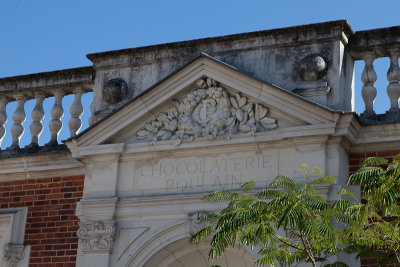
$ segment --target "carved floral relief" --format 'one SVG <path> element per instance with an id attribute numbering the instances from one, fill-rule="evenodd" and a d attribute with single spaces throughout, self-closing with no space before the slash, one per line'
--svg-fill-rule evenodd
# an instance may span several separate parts
<path id="1" fill-rule="evenodd" d="M 97 250 L 110 249 L 112 242 L 114 239 L 115 230 L 114 221 L 109 221 L 105 222 L 101 221 L 87 221 L 79 223 L 80 227 L 77 233 L 77 237 L 83 242 L 83 246 L 85 250 Z"/>
<path id="2" fill-rule="evenodd" d="M 174 101 L 174 104 L 167 108 L 164 112 L 160 112 L 155 119 L 147 123 L 144 128 L 137 133 L 137 140 L 153 141 L 176 140 L 189 142 L 199 137 L 204 137 L 209 139 L 213 139 L 219 136 L 223 136 L 229 138 L 232 134 L 243 133 L 253 134 L 257 132 L 263 132 L 277 127 L 276 120 L 267 116 L 268 109 L 261 104 L 255 103 L 242 96 L 238 92 L 235 96 L 229 95 L 224 88 L 219 86 L 215 80 L 208 78 L 196 81 L 197 89 L 189 93 L 181 101 Z"/>
<path id="3" fill-rule="evenodd" d="M 3 258 L 6 264 L 6 267 L 16 267 L 20 261 L 24 258 L 25 255 L 24 250 L 25 247 L 23 245 L 7 244 L 3 252 Z"/>

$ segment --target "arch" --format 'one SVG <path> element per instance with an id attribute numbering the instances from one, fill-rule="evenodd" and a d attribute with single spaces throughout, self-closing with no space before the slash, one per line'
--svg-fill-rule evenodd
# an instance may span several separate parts
<path id="1" fill-rule="evenodd" d="M 194 244 L 189 244 L 189 239 L 190 235 L 188 231 L 186 223 L 180 223 L 166 228 L 145 242 L 134 254 L 130 254 L 130 259 L 125 266 L 130 267 L 146 266 L 147 267 L 160 266 L 170 267 L 175 265 L 169 265 L 174 262 L 174 259 L 193 257 L 199 259 L 205 263 L 204 267 L 214 264 L 218 264 L 222 266 L 229 266 L 223 261 L 216 261 L 215 263 L 207 262 L 209 247 L 208 242 L 202 242 L 196 245 Z M 253 262 L 255 261 L 256 252 L 251 250 L 234 248 L 227 248 L 227 257 L 231 257 L 233 259 L 238 259 L 243 258 L 244 265 L 237 265 L 240 266 L 253 266 Z M 177 267 L 183 267 L 183 265 L 175 261 Z M 203 265 L 193 265 L 193 260 L 190 265 L 191 267 Z"/>
<path id="2" fill-rule="evenodd" d="M 208 256 L 209 246 L 208 242 L 202 242 L 198 244 L 189 244 L 188 237 L 171 243 L 155 253 L 142 267 L 152 267 L 156 266 L 161 267 L 207 267 L 216 264 L 223 267 L 248 267 L 253 266 L 254 258 L 245 249 L 233 248 L 228 248 L 220 258 L 213 261 L 208 261 Z"/>

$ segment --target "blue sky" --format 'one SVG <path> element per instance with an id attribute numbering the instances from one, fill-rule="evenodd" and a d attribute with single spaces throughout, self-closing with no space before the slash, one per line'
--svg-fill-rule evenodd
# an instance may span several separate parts
<path id="1" fill-rule="evenodd" d="M 355 31 L 360 30 L 400 25 L 400 0 L 361 1 L 341 0 L 305 0 L 301 1 L 291 0 L 270 1 L 266 0 L 231 1 L 219 0 L 187 1 L 101 0 L 0 0 L 0 77 L 3 77 L 91 65 L 85 55 L 89 53 L 206 37 L 321 22 L 346 18 Z M 377 112 L 382 113 L 388 109 L 389 103 L 386 91 L 386 71 L 389 66 L 388 59 L 380 59 L 374 63 L 378 76 L 377 88 L 378 96 L 375 103 Z M 361 85 L 359 81 L 363 65 L 362 61 L 356 63 L 356 112 L 363 112 L 363 105 L 360 94 Z M 30 123 L 30 112 L 32 104 L 28 103 L 26 107 L 27 119 L 25 123 L 26 129 L 21 144 L 29 144 L 30 136 L 28 128 Z M 8 133 L 1 147 L 8 146 L 11 141 Z M 68 134 L 68 127 L 64 127 L 60 135 L 65 139 Z M 8 110 L 10 118 L 16 105 L 9 105 Z M 46 108 L 50 109 L 53 99 L 45 101 Z M 66 107 L 64 120 L 67 124 L 69 110 Z M 42 140 L 47 139 L 48 132 L 45 127 Z M 82 119 L 87 126 L 88 111 Z M 7 128 L 12 124 L 12 120 L 8 119 Z M 64 102 L 70 102 L 72 97 L 67 97 Z M 85 105 L 89 100 L 91 96 L 86 96 Z M 49 120 L 48 115 L 44 121 L 45 125 Z"/>

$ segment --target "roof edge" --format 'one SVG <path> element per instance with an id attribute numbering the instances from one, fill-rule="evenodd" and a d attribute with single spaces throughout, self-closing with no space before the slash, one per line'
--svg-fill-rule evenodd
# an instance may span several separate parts
<path id="1" fill-rule="evenodd" d="M 21 82 L 25 82 L 35 80 L 45 79 L 70 77 L 74 75 L 93 75 L 95 72 L 92 66 L 83 66 L 85 67 L 81 67 L 65 69 L 52 71 L 35 73 L 31 74 L 22 75 L 0 78 L 0 86 L 3 85 L 10 83 Z"/>
<path id="2" fill-rule="evenodd" d="M 92 53 L 86 55 L 87 58 L 92 61 L 99 58 L 120 56 L 133 54 L 133 53 L 150 51 L 159 49 L 164 48 L 164 49 L 181 47 L 184 46 L 190 46 L 202 44 L 211 42 L 216 41 L 220 42 L 225 41 L 236 39 L 244 39 L 252 37 L 266 36 L 276 34 L 290 34 L 294 31 L 298 32 L 301 31 L 307 31 L 313 29 L 322 30 L 326 28 L 338 27 L 342 28 L 345 33 L 350 36 L 354 34 L 354 32 L 347 20 L 334 20 L 336 21 L 331 21 L 309 24 L 294 26 L 250 32 L 249 32 L 219 36 L 196 39 L 174 42 L 145 46 L 130 48 L 107 51 L 104 52 Z"/>

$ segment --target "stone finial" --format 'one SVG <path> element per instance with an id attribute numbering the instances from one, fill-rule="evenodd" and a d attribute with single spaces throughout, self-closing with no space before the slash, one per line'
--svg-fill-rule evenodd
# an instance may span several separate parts
<path id="1" fill-rule="evenodd" d="M 25 255 L 24 252 L 24 247 L 25 246 L 21 245 L 8 244 L 4 250 L 3 253 L 3 258 L 6 263 L 6 267 L 16 267 L 19 261 L 23 259 Z"/>
<path id="2" fill-rule="evenodd" d="M 77 236 L 80 240 L 82 242 L 84 251 L 89 252 L 103 251 L 103 250 L 107 251 L 111 249 L 114 238 L 115 232 L 115 221 L 85 221 L 79 223 L 80 227 L 77 232 Z"/>
<path id="3" fill-rule="evenodd" d="M 328 65 L 325 60 L 321 55 L 317 54 L 310 54 L 302 59 L 299 65 L 298 72 L 299 75 L 302 80 L 307 82 L 316 81 L 322 79 L 325 75 L 328 69 Z"/>
<path id="4" fill-rule="evenodd" d="M 128 92 L 128 87 L 126 83 L 123 79 L 119 78 L 115 78 L 115 79 L 108 80 L 105 84 L 102 91 L 102 96 L 104 101 L 109 104 L 116 104 L 120 102 L 127 96 Z"/>

